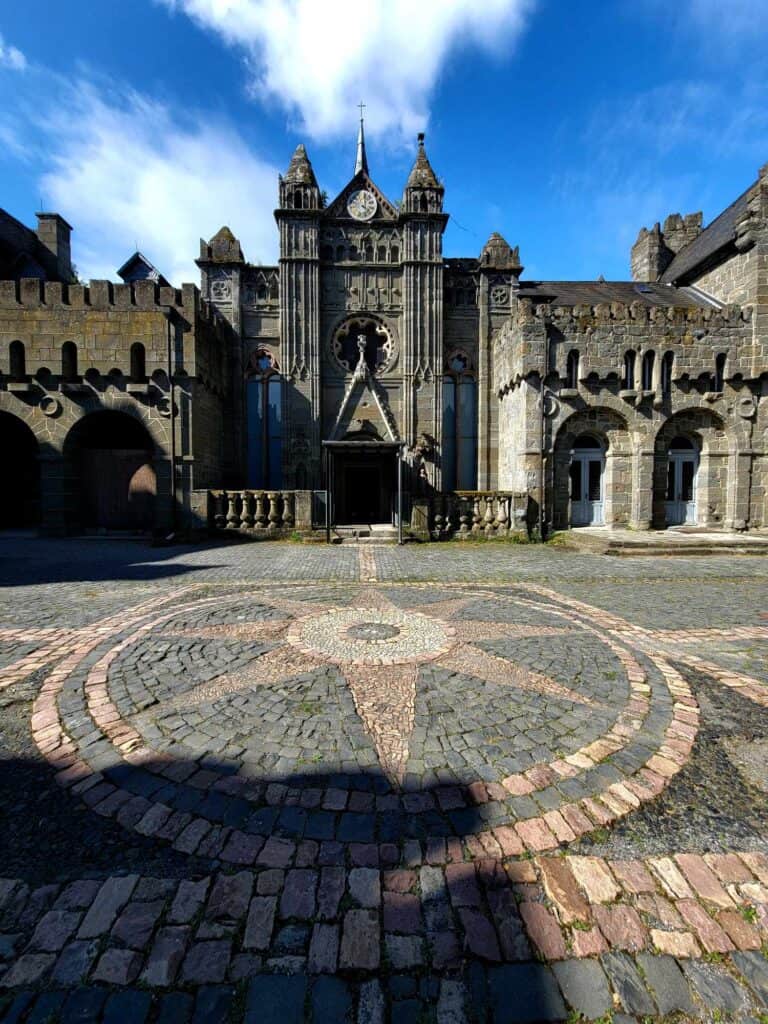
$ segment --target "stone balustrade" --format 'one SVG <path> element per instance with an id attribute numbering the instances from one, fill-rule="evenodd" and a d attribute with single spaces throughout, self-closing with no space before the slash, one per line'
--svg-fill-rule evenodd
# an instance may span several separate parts
<path id="1" fill-rule="evenodd" d="M 528 494 L 503 491 L 457 491 L 434 495 L 413 503 L 412 525 L 433 540 L 487 538 L 528 537 Z"/>
<path id="2" fill-rule="evenodd" d="M 312 524 L 306 521 L 307 517 L 304 508 L 306 491 L 239 489 L 235 490 L 213 490 L 209 492 L 208 520 L 213 529 L 220 532 L 233 531 L 279 535 L 290 533 L 298 528 L 305 529 Z"/>

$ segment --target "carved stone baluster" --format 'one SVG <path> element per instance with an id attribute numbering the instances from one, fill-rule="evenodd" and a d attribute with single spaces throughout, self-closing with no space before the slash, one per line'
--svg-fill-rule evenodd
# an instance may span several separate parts
<path id="1" fill-rule="evenodd" d="M 274 491 L 266 493 L 269 503 L 269 530 L 274 532 L 279 529 L 279 525 L 280 519 L 278 493 Z"/>
<path id="2" fill-rule="evenodd" d="M 435 499 L 434 506 L 430 501 L 430 507 L 434 508 L 433 523 L 431 534 L 434 540 L 438 541 L 442 539 L 443 529 L 443 518 L 441 505 L 438 503 L 439 499 Z"/>
<path id="3" fill-rule="evenodd" d="M 477 534 L 481 532 L 481 526 L 482 518 L 480 508 L 480 497 L 476 496 L 473 501 L 472 526 L 471 531 L 473 534 Z"/>
<path id="4" fill-rule="evenodd" d="M 227 492 L 228 503 L 227 524 L 229 528 L 236 529 L 240 526 L 240 517 L 237 508 L 237 502 L 238 496 L 237 492 Z"/>
<path id="5" fill-rule="evenodd" d="M 283 525 L 285 529 L 292 530 L 295 524 L 295 493 L 291 491 L 289 492 L 283 492 L 284 507 L 283 520 Z"/>
<path id="6" fill-rule="evenodd" d="M 463 537 L 468 536 L 470 531 L 469 526 L 470 515 L 469 504 L 466 498 L 461 498 L 459 501 L 459 534 Z"/>
<path id="7" fill-rule="evenodd" d="M 494 524 L 493 495 L 486 495 L 485 498 L 486 506 L 484 518 L 485 525 L 484 530 L 486 537 L 492 537 L 494 532 Z"/>
<path id="8" fill-rule="evenodd" d="M 508 525 L 509 521 L 508 514 L 508 507 L 509 497 L 502 495 L 497 495 L 496 531 L 496 535 L 500 537 L 505 537 L 508 533 Z"/>
<path id="9" fill-rule="evenodd" d="M 216 529 L 225 529 L 227 524 L 226 510 L 227 506 L 226 497 L 226 492 L 214 492 L 214 503 L 215 510 L 213 518 Z"/>
<path id="10" fill-rule="evenodd" d="M 244 490 L 241 492 L 242 514 L 241 528 L 247 530 L 253 529 L 254 523 L 252 504 L 252 494 L 248 491 Z"/>
<path id="11" fill-rule="evenodd" d="M 267 520 L 265 498 L 265 492 L 259 491 L 256 496 L 256 529 L 265 530 L 267 526 Z"/>

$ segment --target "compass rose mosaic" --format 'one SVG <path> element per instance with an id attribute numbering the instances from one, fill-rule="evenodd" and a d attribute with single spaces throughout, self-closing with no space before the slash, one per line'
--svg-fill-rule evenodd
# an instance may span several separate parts
<path id="1" fill-rule="evenodd" d="M 190 830 L 236 833 L 247 846 L 265 836 L 365 842 L 515 829 L 518 836 L 553 846 L 630 811 L 659 792 L 687 760 L 698 724 L 698 708 L 684 680 L 663 659 L 593 622 L 588 606 L 565 605 L 537 588 L 301 585 L 282 589 L 195 589 L 92 640 L 87 659 L 73 655 L 45 684 L 36 705 L 37 742 L 85 801 L 129 826 L 182 844 Z"/>

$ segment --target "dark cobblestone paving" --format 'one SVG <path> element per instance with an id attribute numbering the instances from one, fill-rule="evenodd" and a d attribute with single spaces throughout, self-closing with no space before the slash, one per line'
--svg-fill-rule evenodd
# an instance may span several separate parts
<path id="1" fill-rule="evenodd" d="M 24 1022 L 353 1021 L 357 1024 L 570 1020 L 764 1021 L 768 1002 L 768 616 L 768 558 L 612 558 L 504 544 L 354 548 L 262 543 L 159 548 L 101 540 L 0 540 L 0 1020 Z"/>

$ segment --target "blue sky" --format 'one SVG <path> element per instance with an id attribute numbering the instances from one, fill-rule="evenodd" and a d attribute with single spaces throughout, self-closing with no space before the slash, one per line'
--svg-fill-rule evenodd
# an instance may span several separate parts
<path id="1" fill-rule="evenodd" d="M 426 129 L 428 155 L 446 187 L 446 256 L 475 256 L 493 229 L 519 247 L 527 278 L 619 279 L 628 277 L 628 251 L 639 229 L 676 211 L 703 209 L 706 223 L 749 185 L 768 158 L 768 2 L 764 0 L 482 0 L 151 0 L 41 0 L 36 4 L 5 4 L 0 12 L 0 206 L 30 225 L 41 202 L 72 222 L 74 259 L 83 278 L 111 276 L 137 246 L 174 281 L 196 280 L 197 242 L 228 222 L 252 262 L 274 262 L 277 242 L 272 213 L 276 200 L 276 179 L 298 141 L 305 141 L 322 188 L 332 197 L 353 174 L 358 99 L 364 99 L 371 176 L 391 199 L 399 198 L 413 157 L 415 131 Z"/>

